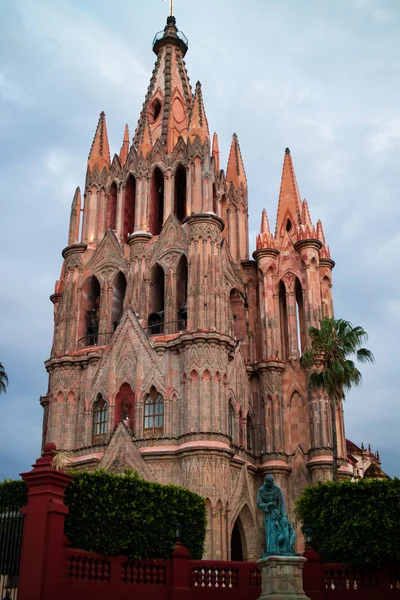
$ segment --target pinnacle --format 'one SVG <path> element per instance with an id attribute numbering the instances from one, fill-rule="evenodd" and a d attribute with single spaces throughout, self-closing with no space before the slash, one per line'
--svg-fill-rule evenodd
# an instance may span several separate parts
<path id="1" fill-rule="evenodd" d="M 143 131 L 139 141 L 138 148 L 138 154 L 142 154 L 142 156 L 146 158 L 149 153 L 151 152 L 152 148 L 152 142 L 150 129 L 147 117 L 146 115 Z"/>
<path id="2" fill-rule="evenodd" d="M 317 238 L 321 241 L 323 245 L 326 245 L 326 243 L 323 229 L 321 220 L 318 220 L 317 223 Z"/>
<path id="3" fill-rule="evenodd" d="M 292 159 L 289 148 L 286 148 L 285 151 L 280 190 L 276 226 L 276 236 L 283 237 L 286 230 L 292 226 L 296 226 L 300 224 L 302 215 L 302 205 L 295 174 Z"/>
<path id="4" fill-rule="evenodd" d="M 247 181 L 244 167 L 239 144 L 238 137 L 235 132 L 233 135 L 230 151 L 228 162 L 226 177 L 227 184 L 232 182 L 237 190 L 242 182 L 244 187 L 247 187 Z"/>
<path id="5" fill-rule="evenodd" d="M 208 124 L 203 101 L 201 84 L 198 80 L 196 84 L 195 93 L 192 110 L 189 123 L 188 134 L 190 140 L 193 142 L 197 134 L 198 135 L 202 143 L 210 137 L 209 132 Z"/>
<path id="6" fill-rule="evenodd" d="M 105 114 L 103 110 L 100 115 L 95 135 L 92 144 L 88 159 L 89 170 L 93 171 L 96 166 L 98 170 L 101 173 L 104 167 L 110 168 L 110 154 L 106 122 Z"/>
<path id="7" fill-rule="evenodd" d="M 119 155 L 121 166 L 125 166 L 124 165 L 127 159 L 129 151 L 129 128 L 127 123 L 125 126 L 123 141 L 120 151 Z"/>
<path id="8" fill-rule="evenodd" d="M 273 237 L 270 232 L 269 224 L 266 209 L 263 209 L 262 214 L 260 232 L 256 239 L 256 250 L 271 248 L 275 248 L 275 245 Z"/>
<path id="9" fill-rule="evenodd" d="M 262 217 L 261 222 L 260 233 L 265 234 L 270 234 L 270 231 L 268 219 L 266 209 L 264 208 L 262 212 Z"/>
<path id="10" fill-rule="evenodd" d="M 301 219 L 302 223 L 305 227 L 309 227 L 312 230 L 313 226 L 311 219 L 307 200 L 305 198 L 302 203 L 302 217 Z"/>
<path id="11" fill-rule="evenodd" d="M 216 171 L 218 172 L 220 171 L 219 150 L 219 145 L 217 133 L 213 133 L 212 150 L 212 155 L 214 159 L 215 163 Z"/>

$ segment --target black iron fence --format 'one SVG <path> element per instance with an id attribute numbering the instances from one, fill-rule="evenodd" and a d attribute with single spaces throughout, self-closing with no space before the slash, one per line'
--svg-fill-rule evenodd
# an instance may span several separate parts
<path id="1" fill-rule="evenodd" d="M 12 507 L 4 508 L 0 508 L 0 600 L 7 599 L 16 600 L 17 596 L 19 568 L 24 518 L 19 507 Z"/>

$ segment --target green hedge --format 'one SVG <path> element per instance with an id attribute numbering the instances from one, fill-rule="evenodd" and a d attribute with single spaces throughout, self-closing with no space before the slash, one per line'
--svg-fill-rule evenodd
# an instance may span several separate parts
<path id="1" fill-rule="evenodd" d="M 206 531 L 206 519 L 205 500 L 200 496 L 180 487 L 146 482 L 138 477 L 136 473 L 127 471 L 123 475 L 106 473 L 100 469 L 92 472 L 72 473 L 74 477 L 65 494 L 65 504 L 70 508 L 65 523 L 65 531 L 73 547 L 109 555 L 126 554 L 133 558 L 161 558 L 170 556 L 175 544 L 176 523 L 182 524 L 182 542 L 194 558 L 202 558 Z M 27 494 L 27 485 L 21 480 L 6 480 L 0 483 L 0 508 L 21 507 L 26 504 Z"/>
<path id="2" fill-rule="evenodd" d="M 0 509 L 15 508 L 20 508 L 26 504 L 27 500 L 27 487 L 25 482 L 21 480 L 5 480 L 0 483 Z"/>
<path id="3" fill-rule="evenodd" d="M 312 545 L 325 561 L 340 562 L 350 565 L 359 564 L 368 564 L 379 567 L 394 561 L 400 561 L 400 478 L 391 480 L 361 480 L 357 482 L 344 481 L 339 483 L 325 482 L 305 489 L 302 496 L 296 503 L 296 515 L 303 523 L 311 526 L 313 531 Z"/>
<path id="4" fill-rule="evenodd" d="M 80 548 L 109 555 L 126 554 L 133 558 L 161 558 L 170 556 L 175 544 L 175 528 L 177 521 L 183 526 L 181 542 L 189 551 L 193 558 L 202 558 L 206 529 L 206 519 L 205 500 L 198 495 L 180 487 L 146 482 L 133 473 L 128 472 L 122 475 L 107 473 L 101 470 L 90 472 L 77 473 L 66 491 L 65 503 L 70 509 L 65 525 L 65 531 L 73 547 Z"/>

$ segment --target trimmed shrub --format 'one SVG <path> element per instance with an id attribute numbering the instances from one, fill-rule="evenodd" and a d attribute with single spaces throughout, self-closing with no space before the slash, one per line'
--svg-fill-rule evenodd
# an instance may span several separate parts
<path id="1" fill-rule="evenodd" d="M 391 480 L 361 480 L 357 482 L 346 481 L 338 483 L 326 482 L 305 488 L 302 495 L 296 502 L 296 515 L 303 523 L 311 526 L 313 531 L 312 545 L 325 561 L 340 562 L 350 565 L 368 564 L 377 567 L 396 561 L 400 561 L 400 478 Z"/>
<path id="2" fill-rule="evenodd" d="M 206 529 L 206 519 L 205 500 L 198 495 L 180 487 L 147 482 L 138 477 L 135 472 L 126 472 L 122 475 L 107 473 L 101 470 L 90 472 L 74 473 L 74 479 L 66 490 L 65 503 L 70 509 L 65 524 L 65 531 L 73 547 L 110 555 L 125 554 L 133 558 L 162 558 L 170 556 L 175 545 L 176 523 L 182 524 L 182 543 L 189 551 L 193 558 L 202 558 Z"/>

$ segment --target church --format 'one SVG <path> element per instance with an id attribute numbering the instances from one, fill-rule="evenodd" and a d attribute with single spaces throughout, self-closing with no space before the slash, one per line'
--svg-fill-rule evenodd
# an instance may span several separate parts
<path id="1" fill-rule="evenodd" d="M 283 165 L 274 230 L 264 209 L 254 252 L 249 254 L 248 185 L 238 137 L 233 135 L 226 171 L 222 169 L 217 134 L 210 134 L 200 83 L 191 89 L 184 59 L 189 43 L 170 15 L 163 31 L 155 35 L 153 45 L 156 61 L 133 139 L 126 125 L 120 150 L 111 160 L 105 114 L 101 112 L 89 155 L 83 195 L 78 186 L 72 204 L 67 245 L 64 249 L 62 269 L 51 298 L 54 308 L 54 335 L 50 358 L 45 362 L 49 377 L 48 393 L 40 399 L 44 410 L 43 440 L 69 452 L 75 469 L 100 468 L 116 473 L 130 467 L 146 480 L 183 486 L 206 497 L 208 520 L 205 559 L 257 560 L 262 553 L 263 521 L 254 501 L 265 474 L 271 473 L 284 493 L 290 516 L 294 501 L 305 486 L 332 477 L 332 432 L 329 402 L 324 395 L 307 393 L 306 376 L 298 361 L 307 344 L 308 328 L 332 313 L 332 270 L 334 266 L 320 221 L 312 222 L 307 201 L 300 198 L 290 149 L 282 149 Z M 339 477 L 349 478 L 342 406 L 337 409 Z"/>

